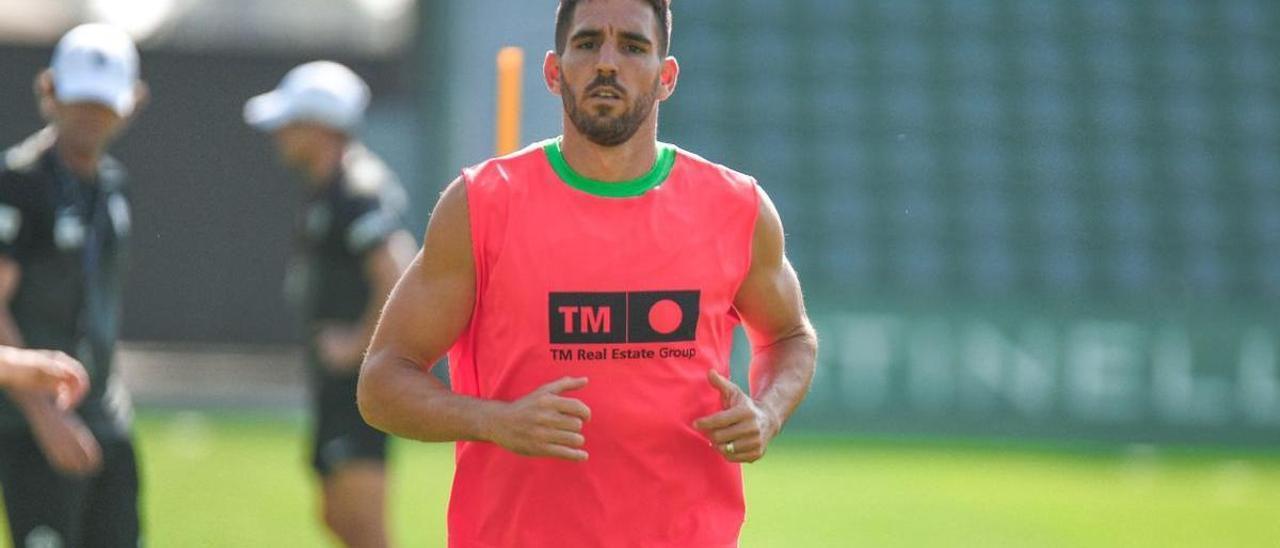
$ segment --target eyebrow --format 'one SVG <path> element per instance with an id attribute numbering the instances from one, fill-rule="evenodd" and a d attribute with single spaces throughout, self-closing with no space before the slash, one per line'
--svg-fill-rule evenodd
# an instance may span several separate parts
<path id="1" fill-rule="evenodd" d="M 584 29 L 578 31 L 569 38 L 570 42 L 576 42 L 585 38 L 591 38 L 598 39 L 604 37 L 604 31 L 596 29 Z"/>
<path id="2" fill-rule="evenodd" d="M 633 42 L 640 43 L 647 46 L 652 46 L 652 41 L 644 35 L 639 33 L 623 31 L 618 34 L 624 39 Z"/>
<path id="3" fill-rule="evenodd" d="M 569 39 L 570 42 L 576 42 L 583 39 L 600 39 L 604 37 L 605 32 L 598 29 L 584 29 L 576 32 Z M 652 46 L 652 41 L 643 34 L 635 32 L 625 31 L 619 33 L 620 39 L 642 44 L 648 46 Z"/>

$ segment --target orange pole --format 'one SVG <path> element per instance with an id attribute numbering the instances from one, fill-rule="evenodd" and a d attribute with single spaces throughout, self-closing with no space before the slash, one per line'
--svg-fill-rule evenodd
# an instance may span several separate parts
<path id="1" fill-rule="evenodd" d="M 521 93 L 521 79 L 524 54 L 520 47 L 503 47 L 497 55 L 497 85 L 496 150 L 498 155 L 504 155 L 516 151 L 520 145 Z"/>

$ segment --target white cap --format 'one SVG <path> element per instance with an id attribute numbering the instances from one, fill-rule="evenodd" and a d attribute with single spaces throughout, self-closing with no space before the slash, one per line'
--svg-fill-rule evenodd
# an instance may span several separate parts
<path id="1" fill-rule="evenodd" d="M 329 61 L 316 61 L 298 66 L 287 73 L 275 90 L 252 98 L 246 102 L 244 110 L 245 122 L 261 131 L 273 131 L 290 123 L 299 121 L 316 122 L 347 133 L 353 132 L 362 122 L 365 110 L 370 100 L 370 91 L 367 85 L 359 76 L 343 65 Z"/>
<path id="2" fill-rule="evenodd" d="M 97 103 L 110 107 L 121 117 L 130 115 L 135 107 L 137 82 L 139 75 L 139 56 L 134 41 L 123 31 L 107 24 L 91 23 L 78 26 L 67 32 L 57 44 L 50 64 L 56 99 L 64 103 Z"/>

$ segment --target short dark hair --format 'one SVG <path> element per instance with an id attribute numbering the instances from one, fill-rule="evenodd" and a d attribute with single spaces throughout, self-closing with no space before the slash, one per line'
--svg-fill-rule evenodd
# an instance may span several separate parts
<path id="1" fill-rule="evenodd" d="M 567 44 L 568 34 L 576 9 L 582 0 L 560 0 L 557 12 L 555 31 L 555 50 L 558 55 L 563 54 Z M 643 0 L 651 6 L 657 16 L 659 31 L 658 42 L 658 50 L 661 56 L 666 56 L 669 51 L 671 36 L 671 21 L 670 0 Z"/>

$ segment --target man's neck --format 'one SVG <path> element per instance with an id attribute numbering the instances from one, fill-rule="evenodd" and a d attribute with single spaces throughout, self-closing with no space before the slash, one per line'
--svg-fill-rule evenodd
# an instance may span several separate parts
<path id="1" fill-rule="evenodd" d="M 58 139 L 54 145 L 58 158 L 68 170 L 80 180 L 88 182 L 96 181 L 100 160 L 102 155 L 102 149 L 84 148 L 70 145 L 66 140 Z"/>
<path id="2" fill-rule="evenodd" d="M 578 132 L 566 115 L 564 122 L 564 135 L 561 145 L 561 152 L 565 160 L 575 172 L 589 179 L 604 182 L 624 182 L 642 177 L 652 169 L 657 159 L 656 124 L 651 122 L 643 125 L 627 142 L 611 147 L 597 145 Z"/>

